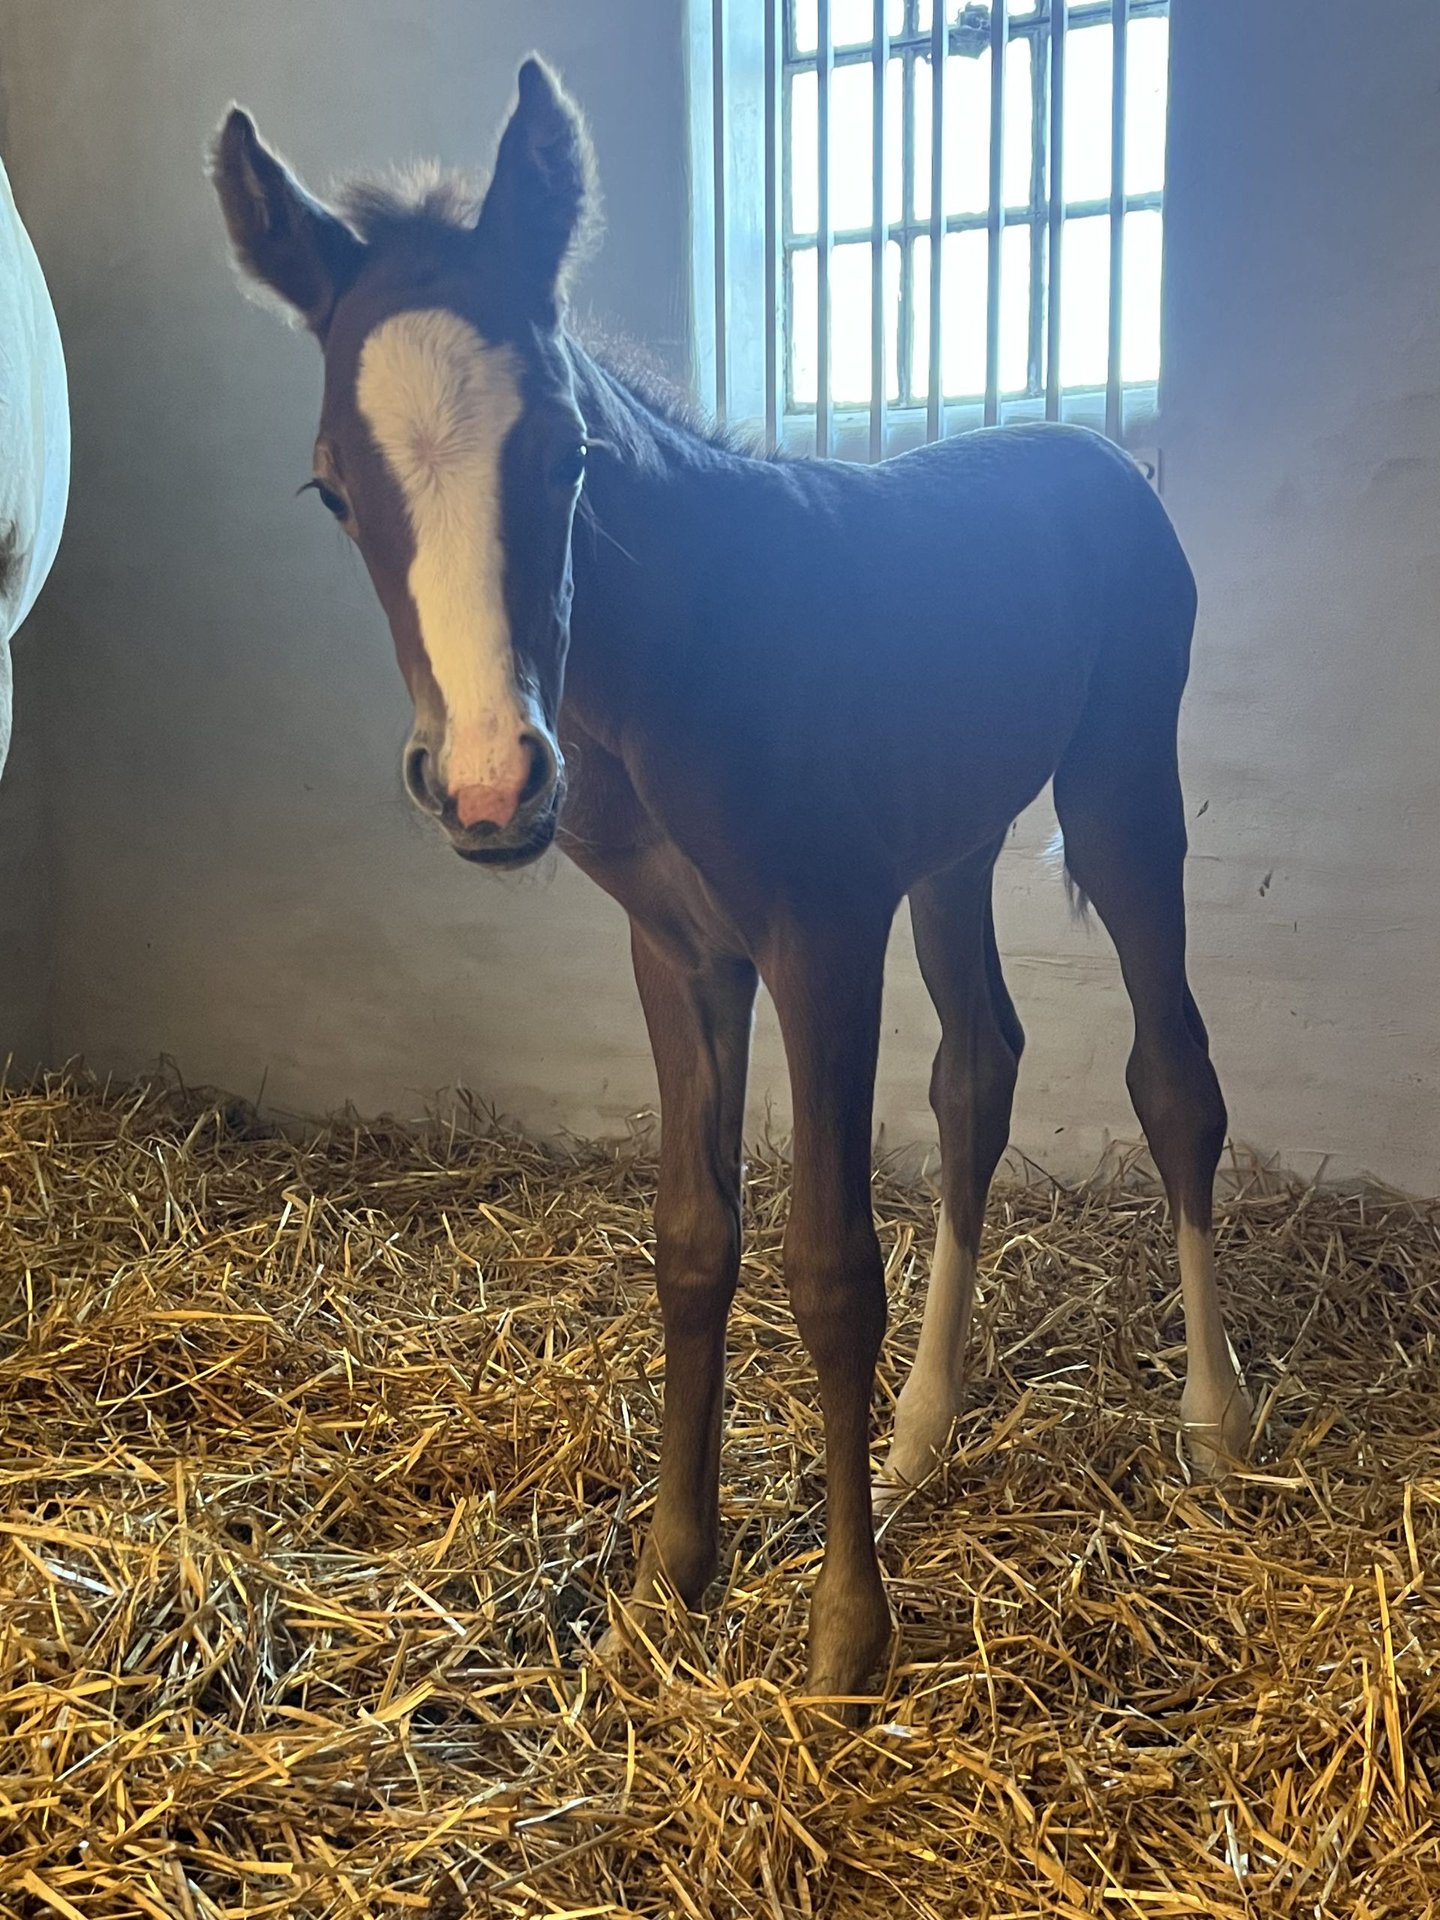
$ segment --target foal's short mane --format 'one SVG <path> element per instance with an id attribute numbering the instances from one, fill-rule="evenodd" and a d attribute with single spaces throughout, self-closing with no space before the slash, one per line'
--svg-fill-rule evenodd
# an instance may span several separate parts
<path id="1" fill-rule="evenodd" d="M 362 240 L 378 249 L 399 248 L 420 240 L 445 250 L 474 225 L 484 198 L 484 187 L 475 176 L 422 160 L 378 176 L 355 176 L 338 186 L 332 199 L 336 210 Z M 579 320 L 571 315 L 570 338 L 644 410 L 683 435 L 735 456 L 766 457 L 766 449 L 754 435 L 717 424 L 686 389 L 671 379 L 642 345 L 590 318 Z M 599 237 L 599 216 L 589 212 L 578 249 L 583 258 Z"/>
<path id="2" fill-rule="evenodd" d="M 479 180 L 458 170 L 446 169 L 432 161 L 416 161 L 383 174 L 352 176 L 335 189 L 333 203 L 338 213 L 363 241 L 379 247 L 418 235 L 443 239 L 473 227 L 485 195 Z"/>
<path id="3" fill-rule="evenodd" d="M 363 241 L 380 247 L 419 235 L 441 245 L 475 225 L 488 189 L 477 176 L 460 169 L 446 168 L 434 160 L 416 159 L 377 175 L 356 175 L 341 183 L 333 196 L 336 209 Z M 574 221 L 558 267 L 560 291 L 598 246 L 603 224 L 597 168 L 588 129 L 573 102 L 566 102 L 567 127 L 573 142 L 571 158 L 579 176 Z"/>
<path id="4" fill-rule="evenodd" d="M 590 319 L 575 322 L 569 336 L 642 409 L 682 435 L 732 455 L 748 458 L 779 458 L 781 454 L 768 452 L 758 435 L 714 421 L 689 390 L 670 378 L 645 346 Z"/>

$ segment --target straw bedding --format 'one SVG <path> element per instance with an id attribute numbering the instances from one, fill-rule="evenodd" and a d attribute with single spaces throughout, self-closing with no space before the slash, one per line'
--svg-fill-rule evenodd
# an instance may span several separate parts
<path id="1" fill-rule="evenodd" d="M 1262 1411 L 1257 1469 L 1217 1493 L 1189 1488 L 1174 1454 L 1181 1328 L 1159 1207 L 1119 1179 L 1079 1192 L 1021 1183 L 997 1192 L 985 1257 L 974 1388 L 954 1467 L 888 1521 L 882 1547 L 902 1632 L 882 1697 L 862 1729 L 818 1742 L 799 1713 L 804 1592 L 817 1560 L 820 1423 L 778 1274 L 784 1165 L 764 1156 L 750 1169 L 748 1262 L 734 1322 L 724 1500 L 727 1570 L 704 1616 L 655 1629 L 653 1656 L 616 1675 L 584 1656 L 631 1561 L 653 1492 L 660 1379 L 644 1149 L 556 1151 L 481 1129 L 414 1134 L 344 1124 L 298 1142 L 221 1103 L 58 1081 L 0 1106 L 0 1912 L 8 1916 L 727 1916 L 1348 1916 L 1415 1920 L 1440 1906 L 1440 1221 L 1383 1191 L 1338 1197 L 1240 1176 L 1219 1228 L 1238 1346 Z M 892 1398 L 914 1339 L 932 1213 L 922 1191 L 876 1179 L 894 1308 L 881 1400 Z"/>

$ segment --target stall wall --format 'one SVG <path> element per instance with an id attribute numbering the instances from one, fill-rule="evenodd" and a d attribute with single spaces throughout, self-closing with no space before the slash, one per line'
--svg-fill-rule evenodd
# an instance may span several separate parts
<path id="1" fill-rule="evenodd" d="M 37 619 L 45 712 L 56 966 L 49 1048 L 129 1073 L 171 1054 L 187 1073 L 293 1110 L 415 1110 L 458 1081 L 535 1128 L 613 1131 L 654 1098 L 618 913 L 568 868 L 499 883 L 464 868 L 408 816 L 395 771 L 408 708 L 357 559 L 312 503 L 291 498 L 307 470 L 319 382 L 314 348 L 237 297 L 199 160 L 204 137 L 232 95 L 314 176 L 427 150 L 468 164 L 485 158 L 526 47 L 550 53 L 590 113 L 606 185 L 610 237 L 583 284 L 585 301 L 681 367 L 686 355 L 688 202 L 681 0 L 428 0 L 252 0 L 243 8 L 196 7 L 183 0 L 3 0 L 5 150 L 67 327 L 76 415 L 76 493 L 68 543 Z M 1429 0 L 1392 0 L 1376 32 L 1343 0 L 1175 0 L 1162 459 L 1164 491 L 1200 576 L 1203 612 L 1182 743 L 1193 825 L 1193 967 L 1240 1137 L 1302 1171 L 1370 1172 L 1415 1189 L 1440 1186 L 1440 1028 L 1434 976 L 1440 945 L 1440 222 L 1432 206 L 1440 165 L 1440 10 Z M 1049 824 L 1043 804 L 1022 822 L 1000 865 L 999 922 L 1014 991 L 1030 1033 L 1016 1123 L 1024 1150 L 1061 1173 L 1085 1170 L 1111 1135 L 1134 1132 L 1121 1081 L 1129 1019 L 1108 942 L 1069 923 L 1057 880 L 1038 858 Z M 925 1089 L 934 1031 L 902 927 L 890 989 L 878 1111 L 891 1144 L 930 1138 Z M 782 1060 L 764 1014 L 754 1077 L 756 1118 L 785 1122 Z"/>
<path id="2" fill-rule="evenodd" d="M 15 728 L 0 788 L 0 1069 L 13 1082 L 30 1076 L 50 1058 L 50 962 L 52 949 L 48 889 L 49 868 L 43 780 L 42 732 L 27 626 L 12 644 L 16 676 Z"/>

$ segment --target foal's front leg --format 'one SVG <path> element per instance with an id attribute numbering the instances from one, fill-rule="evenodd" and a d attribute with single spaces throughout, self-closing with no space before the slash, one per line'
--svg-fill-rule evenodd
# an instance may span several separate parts
<path id="1" fill-rule="evenodd" d="M 740 1254 L 741 1160 L 745 1086 L 757 973 L 749 961 L 729 956 L 677 954 L 632 921 L 632 955 L 657 1069 L 661 1101 L 661 1163 L 655 1210 L 657 1287 L 664 1326 L 666 1365 L 659 1482 L 654 1515 L 637 1573 L 635 1600 L 651 1603 L 661 1574 L 688 1605 L 698 1604 L 718 1564 L 718 1492 L 727 1316 L 737 1283 Z"/>
<path id="2" fill-rule="evenodd" d="M 794 1111 L 793 1191 L 784 1245 L 786 1278 L 796 1322 L 817 1370 L 824 1421 L 826 1452 L 826 1544 L 810 1610 L 809 1684 L 814 1693 L 842 1695 L 864 1692 L 886 1651 L 892 1626 L 874 1543 L 868 1440 L 874 1373 L 886 1321 L 883 1265 L 873 1223 L 870 1193 L 872 1113 L 887 921 L 821 935 L 786 930 L 761 965 L 775 1003 L 788 1056 Z"/>

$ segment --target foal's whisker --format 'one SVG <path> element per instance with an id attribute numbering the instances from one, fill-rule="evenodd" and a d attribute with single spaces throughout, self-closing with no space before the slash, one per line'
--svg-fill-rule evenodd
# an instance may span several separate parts
<path id="1" fill-rule="evenodd" d="M 593 531 L 603 536 L 611 545 L 637 568 L 641 564 L 635 556 L 605 528 L 587 499 L 582 496 L 580 509 L 587 523 Z"/>

